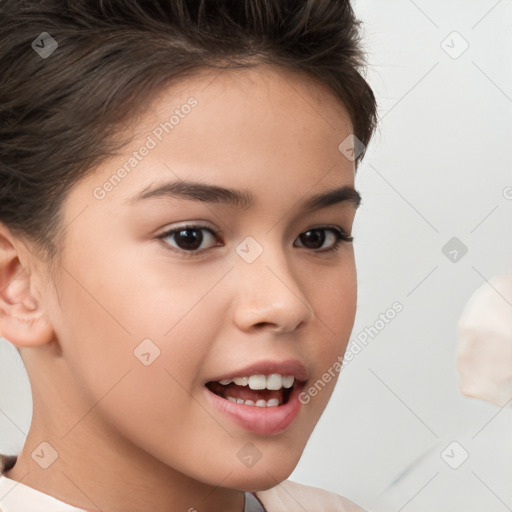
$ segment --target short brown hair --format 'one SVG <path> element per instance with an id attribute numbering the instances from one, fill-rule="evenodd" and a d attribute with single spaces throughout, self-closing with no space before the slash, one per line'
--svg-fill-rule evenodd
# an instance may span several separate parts
<path id="1" fill-rule="evenodd" d="M 360 44 L 359 23 L 348 0 L 23 0 L 0 0 L 0 221 L 14 232 L 27 238 L 52 259 L 56 254 L 62 201 L 76 182 L 127 143 L 113 137 L 151 95 L 170 83 L 203 68 L 237 68 L 262 63 L 268 63 L 308 73 L 330 86 L 349 113 L 356 137 L 367 147 L 375 128 L 377 115 L 374 94 L 361 73 L 366 62 Z M 44 32 L 49 33 L 59 46 L 48 58 L 43 58 L 30 46 Z M 356 166 L 364 155 L 364 149 L 356 161 Z"/>

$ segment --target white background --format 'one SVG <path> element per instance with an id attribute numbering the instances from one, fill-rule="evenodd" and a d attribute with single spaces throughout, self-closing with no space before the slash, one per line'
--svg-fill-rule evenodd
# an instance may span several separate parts
<path id="1" fill-rule="evenodd" d="M 352 338 L 371 325 L 397 300 L 405 307 L 343 370 L 334 395 L 291 479 L 336 491 L 377 512 L 498 512 L 512 510 L 512 412 L 459 394 L 455 358 L 458 319 L 471 294 L 493 276 L 512 272 L 512 202 L 503 196 L 503 190 L 512 184 L 512 4 L 511 0 L 359 0 L 353 5 L 364 26 L 364 39 L 370 65 L 368 79 L 378 99 L 381 125 L 356 176 L 356 186 L 363 196 L 363 204 L 357 214 L 354 231 L 359 285 L 358 310 Z M 441 452 L 455 439 L 470 455 L 456 471 L 441 458 Z M 467 50 L 455 60 L 444 51 L 440 44 L 455 30 L 470 44 Z M 469 248 L 467 254 L 454 264 L 440 250 L 455 235 Z M 451 38 L 445 44 L 461 50 L 462 40 Z M 392 486 L 393 481 L 406 470 L 405 477 Z M 407 470 L 418 457 L 418 464 Z"/>
<path id="2" fill-rule="evenodd" d="M 474 291 L 493 276 L 512 272 L 512 200 L 505 199 L 503 192 L 512 182 L 512 0 L 357 0 L 353 6 L 364 23 L 364 40 L 370 66 L 367 77 L 378 98 L 381 123 L 356 177 L 356 186 L 364 198 L 354 228 L 359 287 L 358 310 L 352 338 L 371 326 L 398 300 L 404 308 L 344 369 L 332 399 L 291 478 L 302 483 L 326 488 L 348 497 L 370 510 L 386 512 L 498 512 L 512 510 L 512 412 L 459 394 L 458 377 L 455 369 L 456 325 L 465 304 Z M 30 387 L 16 352 L 0 339 L 0 453 L 16 453 L 21 447 L 31 421 Z M 451 469 L 440 455 L 455 440 L 470 456 L 458 469 Z M 442 248 L 453 236 L 469 248 L 467 254 L 455 264 L 442 253 Z M 470 47 L 457 58 L 452 58 L 464 48 L 464 40 Z"/>

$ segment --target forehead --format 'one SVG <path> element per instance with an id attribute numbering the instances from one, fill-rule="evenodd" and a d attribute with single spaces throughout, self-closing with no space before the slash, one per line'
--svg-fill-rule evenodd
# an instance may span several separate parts
<path id="1" fill-rule="evenodd" d="M 244 106 L 248 112 L 255 104 L 271 104 L 274 109 L 311 118 L 321 117 L 325 123 L 335 130 L 340 122 L 348 129 L 351 125 L 345 106 L 329 86 L 310 74 L 270 64 L 255 64 L 244 68 L 206 68 L 197 70 L 190 76 L 179 80 L 150 98 L 147 103 L 150 111 L 165 114 L 169 107 L 174 108 L 177 104 L 181 104 L 192 95 L 202 101 L 203 107 L 209 105 L 213 110 L 215 106 L 222 108 L 224 102 L 234 106 Z M 231 109 L 223 113 L 228 116 L 240 112 Z"/>
<path id="2" fill-rule="evenodd" d="M 229 149 L 236 144 L 238 152 L 243 147 L 253 157 L 258 144 L 265 144 L 265 154 L 288 151 L 290 153 L 312 145 L 320 152 L 339 156 L 338 145 L 333 146 L 333 140 L 341 142 L 341 137 L 352 132 L 352 125 L 345 106 L 329 87 L 307 74 L 269 65 L 259 65 L 251 68 L 222 70 L 216 69 L 201 70 L 193 76 L 164 89 L 148 102 L 147 110 L 131 126 L 141 142 L 149 134 L 156 133 L 157 144 L 169 148 L 176 155 L 181 152 L 189 152 L 190 146 L 203 147 L 209 158 L 234 153 Z M 190 109 L 189 104 L 196 105 Z"/>
<path id="3" fill-rule="evenodd" d="M 132 140 L 121 154 L 99 166 L 87 185 L 89 193 L 93 188 L 113 182 L 108 191 L 109 203 L 127 204 L 127 199 L 156 182 L 191 179 L 226 187 L 259 191 L 280 201 L 279 191 L 285 191 L 294 201 L 311 190 L 311 195 L 325 189 L 353 183 L 354 164 L 339 151 L 338 146 L 352 131 L 352 124 L 343 104 L 326 85 L 305 74 L 266 65 L 234 70 L 204 70 L 165 89 L 148 101 L 146 111 L 130 122 L 129 130 Z"/>

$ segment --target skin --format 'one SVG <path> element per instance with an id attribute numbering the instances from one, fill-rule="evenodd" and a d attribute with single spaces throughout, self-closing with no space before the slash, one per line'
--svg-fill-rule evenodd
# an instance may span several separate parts
<path id="1" fill-rule="evenodd" d="M 335 378 L 304 407 L 288 429 L 272 436 L 255 436 L 219 413 L 204 399 L 204 382 L 258 360 L 299 359 L 307 368 L 311 385 L 345 352 L 355 317 L 357 289 L 353 243 L 342 241 L 337 252 L 328 253 L 300 245 L 299 234 L 330 224 L 350 234 L 357 206 L 346 201 L 308 213 L 298 206 L 301 200 L 344 185 L 354 186 L 354 165 L 337 147 L 353 130 L 344 106 L 326 86 L 295 72 L 261 65 L 247 70 L 203 73 L 176 84 L 153 99 L 148 110 L 133 123 L 136 136 L 123 154 L 104 162 L 88 177 L 76 184 L 63 204 L 63 224 L 66 228 L 60 263 L 52 277 L 44 263 L 28 250 L 29 245 L 1 226 L 1 273 L 0 334 L 21 349 L 33 391 L 33 419 L 26 443 L 9 477 L 77 506 L 106 512 L 164 510 L 232 511 L 243 511 L 243 490 L 256 491 L 272 488 L 291 474 L 332 393 Z M 250 208 L 178 198 L 155 198 L 128 205 L 127 201 L 151 184 L 185 179 L 250 191 L 256 200 Z M 92 194 L 142 145 L 152 130 L 190 97 L 196 98 L 199 104 L 101 201 Z M 223 231 L 220 244 L 191 257 L 177 249 L 175 239 L 157 240 L 157 236 L 188 221 Z M 147 337 L 160 348 L 160 357 L 147 367 L 134 356 L 134 350 Z M 251 265 L 238 256 L 235 248 L 249 235 L 264 249 Z M 43 470 L 30 454 L 43 442 L 48 442 L 59 455 L 56 461 Z M 253 443 L 263 456 L 253 467 L 245 467 L 236 455 L 247 442 Z M 323 248 L 334 245 L 328 235 Z"/>

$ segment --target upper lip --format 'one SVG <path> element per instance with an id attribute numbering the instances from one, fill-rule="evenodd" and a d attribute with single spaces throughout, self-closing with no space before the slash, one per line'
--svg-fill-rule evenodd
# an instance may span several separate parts
<path id="1" fill-rule="evenodd" d="M 252 375 L 262 375 L 279 374 L 283 376 L 293 376 L 298 381 L 303 382 L 308 379 L 308 372 L 305 366 L 299 362 L 300 361 L 288 359 L 290 360 L 276 361 L 266 360 L 253 363 L 243 368 L 237 369 L 215 377 L 208 380 L 208 382 L 217 382 L 224 379 L 230 379 L 238 377 L 248 377 Z"/>

